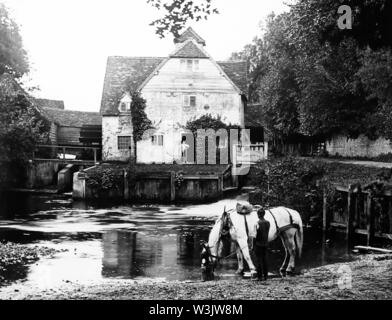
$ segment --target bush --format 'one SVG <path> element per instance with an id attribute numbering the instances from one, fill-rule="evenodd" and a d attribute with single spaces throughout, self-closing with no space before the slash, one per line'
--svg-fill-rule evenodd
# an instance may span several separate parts
<path id="1" fill-rule="evenodd" d="M 260 204 L 266 207 L 284 206 L 298 210 L 305 219 L 317 213 L 320 209 L 322 202 L 322 196 L 323 188 L 320 182 L 326 172 L 325 168 L 322 164 L 289 157 L 270 161 L 261 162 L 255 166 L 252 179 L 259 189 L 250 195 L 250 202 L 254 204 Z"/>
<path id="2" fill-rule="evenodd" d="M 115 189 L 115 190 L 119 190 L 123 183 L 123 177 L 122 170 L 117 170 L 113 168 L 105 168 L 99 167 L 89 172 L 86 181 L 87 185 L 95 192 L 99 195 L 106 194 L 107 191 Z"/>
<path id="3" fill-rule="evenodd" d="M 251 168 L 250 174 L 247 178 L 246 184 L 256 186 L 258 189 L 250 195 L 250 202 L 254 204 L 260 204 L 266 206 L 284 206 L 292 208 L 300 212 L 305 221 L 311 216 L 320 216 L 322 212 L 322 202 L 323 192 L 326 192 L 328 204 L 328 208 L 335 212 L 341 212 L 344 208 L 344 202 L 339 194 L 335 190 L 337 186 L 347 187 L 350 185 L 360 185 L 363 187 L 376 181 L 380 183 L 387 183 L 391 181 L 392 177 L 392 169 L 380 168 L 335 162 L 327 162 L 320 160 L 293 158 L 287 158 L 279 158 L 261 162 Z"/>

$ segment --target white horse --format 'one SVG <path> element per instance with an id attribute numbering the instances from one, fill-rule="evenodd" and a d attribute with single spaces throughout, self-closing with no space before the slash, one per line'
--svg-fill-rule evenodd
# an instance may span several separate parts
<path id="1" fill-rule="evenodd" d="M 215 266 L 219 258 L 222 258 L 223 244 L 226 240 L 230 240 L 236 243 L 236 252 L 238 260 L 238 269 L 236 273 L 241 274 L 244 270 L 244 265 L 243 260 L 245 259 L 250 269 L 251 275 L 254 276 L 257 272 L 250 255 L 249 241 L 256 236 L 256 228 L 258 220 L 257 210 L 259 206 L 255 206 L 251 212 L 247 214 L 240 214 L 234 209 L 227 212 L 225 210 L 221 217 L 217 220 L 210 233 L 208 243 L 208 248 L 210 252 L 212 264 Z M 285 258 L 280 270 L 281 275 L 285 277 L 286 273 L 293 273 L 295 268 L 295 258 L 301 256 L 303 243 L 303 227 L 300 215 L 297 211 L 283 207 L 279 207 L 265 210 L 265 219 L 270 222 L 270 227 L 268 241 L 270 242 L 280 237 L 286 252 Z M 250 207 L 250 203 L 243 205 Z"/>

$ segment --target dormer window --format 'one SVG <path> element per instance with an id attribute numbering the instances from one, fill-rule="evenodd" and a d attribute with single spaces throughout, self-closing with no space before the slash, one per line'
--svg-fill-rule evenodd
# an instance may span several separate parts
<path id="1" fill-rule="evenodd" d="M 181 59 L 180 63 L 181 67 L 181 70 L 184 71 L 191 72 L 195 72 L 199 70 L 199 60 L 197 59 Z"/>
<path id="2" fill-rule="evenodd" d="M 119 108 L 118 108 L 120 112 L 129 112 L 131 111 L 131 107 L 132 99 L 129 93 L 126 93 L 121 100 L 119 104 Z"/>

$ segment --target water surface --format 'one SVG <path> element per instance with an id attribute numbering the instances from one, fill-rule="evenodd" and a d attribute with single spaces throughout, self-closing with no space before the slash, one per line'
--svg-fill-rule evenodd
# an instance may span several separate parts
<path id="1" fill-rule="evenodd" d="M 30 266 L 25 274 L 21 276 L 22 280 L 31 282 L 44 287 L 52 287 L 68 281 L 84 282 L 106 278 L 173 280 L 200 280 L 200 241 L 208 239 L 209 232 L 216 219 L 222 212 L 224 207 L 231 208 L 235 206 L 237 199 L 244 199 L 244 194 L 210 204 L 196 205 L 109 205 L 101 206 L 78 202 L 59 196 L 48 196 L 11 194 L 0 205 L 0 241 L 9 241 L 31 245 L 43 245 L 59 249 L 67 249 L 51 259 L 45 258 Z M 344 261 L 350 258 L 346 253 L 346 245 L 341 242 L 331 242 L 326 246 L 321 245 L 321 236 L 316 232 L 306 231 L 303 257 L 299 264 L 299 268 L 308 268 L 339 261 Z M 283 261 L 284 251 L 279 240 L 270 247 L 271 272 L 276 272 Z M 236 257 L 224 261 L 216 273 L 222 277 L 232 277 L 237 267 Z"/>

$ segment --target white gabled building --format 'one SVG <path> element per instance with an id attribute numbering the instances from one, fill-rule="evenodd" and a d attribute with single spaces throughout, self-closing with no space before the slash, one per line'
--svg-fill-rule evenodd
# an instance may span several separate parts
<path id="1" fill-rule="evenodd" d="M 130 96 L 126 89 L 127 85 L 134 91 L 139 91 L 147 102 L 146 113 L 149 119 L 153 122 L 155 129 L 145 140 L 137 142 L 137 163 L 171 163 L 181 158 L 180 146 L 184 127 L 188 120 L 195 119 L 205 114 L 220 116 L 225 123 L 244 126 L 244 110 L 246 102 L 247 64 L 243 61 L 216 62 L 205 50 L 205 42 L 192 28 L 188 28 L 181 36 L 175 39 L 175 50 L 167 57 L 108 57 L 101 107 L 103 134 L 103 160 L 109 161 L 113 160 L 126 161 L 135 151 L 132 136 L 132 122 L 130 116 Z"/>

